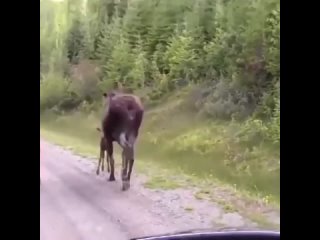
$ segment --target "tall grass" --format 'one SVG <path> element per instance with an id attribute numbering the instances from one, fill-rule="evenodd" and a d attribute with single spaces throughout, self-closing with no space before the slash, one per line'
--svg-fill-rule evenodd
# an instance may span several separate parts
<path id="1" fill-rule="evenodd" d="M 188 174 L 201 178 L 217 179 L 225 183 L 247 191 L 265 196 L 270 196 L 278 203 L 280 198 L 280 186 L 279 149 L 268 142 L 244 142 L 240 140 L 241 124 L 234 122 L 209 122 L 191 115 L 184 111 L 179 111 L 179 107 L 166 104 L 147 112 L 140 133 L 137 146 L 137 160 L 153 163 L 162 167 L 184 172 Z M 45 129 L 79 139 L 89 146 L 98 148 L 99 136 L 95 128 L 100 124 L 98 112 L 87 113 L 75 112 L 65 115 L 43 114 L 41 118 L 41 126 Z"/>

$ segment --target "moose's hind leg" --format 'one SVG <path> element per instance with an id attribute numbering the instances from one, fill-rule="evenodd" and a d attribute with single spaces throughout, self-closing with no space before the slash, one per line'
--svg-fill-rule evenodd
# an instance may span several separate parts
<path id="1" fill-rule="evenodd" d="M 130 187 L 130 180 L 133 166 L 134 160 L 134 152 L 133 147 L 129 147 L 131 148 L 127 148 L 125 152 L 125 161 L 126 175 L 123 181 L 123 183 L 122 190 L 124 191 L 129 189 Z M 129 166 L 129 170 L 128 168 Z"/>
<path id="2" fill-rule="evenodd" d="M 114 167 L 115 167 L 114 164 L 113 149 L 113 146 L 112 141 L 108 140 L 107 141 L 106 148 L 107 154 L 110 160 L 110 164 L 111 170 L 109 178 L 109 181 L 115 181 L 114 170 L 115 170 Z"/>
<path id="3" fill-rule="evenodd" d="M 127 150 L 123 149 L 122 154 L 122 190 L 124 191 L 128 189 L 128 182 L 127 184 L 128 180 L 127 176 L 128 168 L 128 163 L 126 151 Z"/>
<path id="4" fill-rule="evenodd" d="M 109 181 L 115 181 L 114 170 L 114 159 L 112 155 L 110 157 L 110 162 L 111 170 L 109 178 Z"/>
<path id="5" fill-rule="evenodd" d="M 106 159 L 107 163 L 107 171 L 109 174 L 110 170 L 110 158 L 108 154 L 107 155 Z"/>

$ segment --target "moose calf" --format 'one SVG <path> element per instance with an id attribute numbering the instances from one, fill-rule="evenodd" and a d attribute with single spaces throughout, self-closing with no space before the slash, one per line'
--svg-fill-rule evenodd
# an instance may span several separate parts
<path id="1" fill-rule="evenodd" d="M 100 168 L 101 166 L 101 170 L 104 171 L 104 167 L 105 153 L 107 150 L 107 141 L 102 132 L 100 128 L 97 128 L 97 131 L 101 133 L 100 140 L 100 153 L 99 158 L 98 167 L 96 171 L 96 173 L 98 176 L 100 172 Z M 106 158 L 107 162 L 107 171 L 110 172 L 110 163 L 108 153 Z"/>

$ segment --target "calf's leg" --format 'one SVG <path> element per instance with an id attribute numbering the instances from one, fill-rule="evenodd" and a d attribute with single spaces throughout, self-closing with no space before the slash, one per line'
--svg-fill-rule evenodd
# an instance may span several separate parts
<path id="1" fill-rule="evenodd" d="M 102 163 L 101 170 L 104 171 L 104 166 L 105 158 L 105 154 L 104 150 L 101 150 L 101 155 Z"/>
<path id="2" fill-rule="evenodd" d="M 100 171 L 101 162 L 103 159 L 104 155 L 104 151 L 101 149 L 100 148 L 100 153 L 99 157 L 98 166 L 96 172 L 97 175 L 99 175 Z"/>

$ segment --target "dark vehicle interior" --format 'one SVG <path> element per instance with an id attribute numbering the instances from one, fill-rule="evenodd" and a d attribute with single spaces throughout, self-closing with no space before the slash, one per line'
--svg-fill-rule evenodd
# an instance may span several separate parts
<path id="1" fill-rule="evenodd" d="M 152 236 L 148 237 L 136 238 L 130 239 L 133 240 L 279 240 L 280 238 L 280 232 L 268 231 L 229 231 L 224 232 L 212 232 L 190 233 L 182 233 L 167 235 Z"/>

